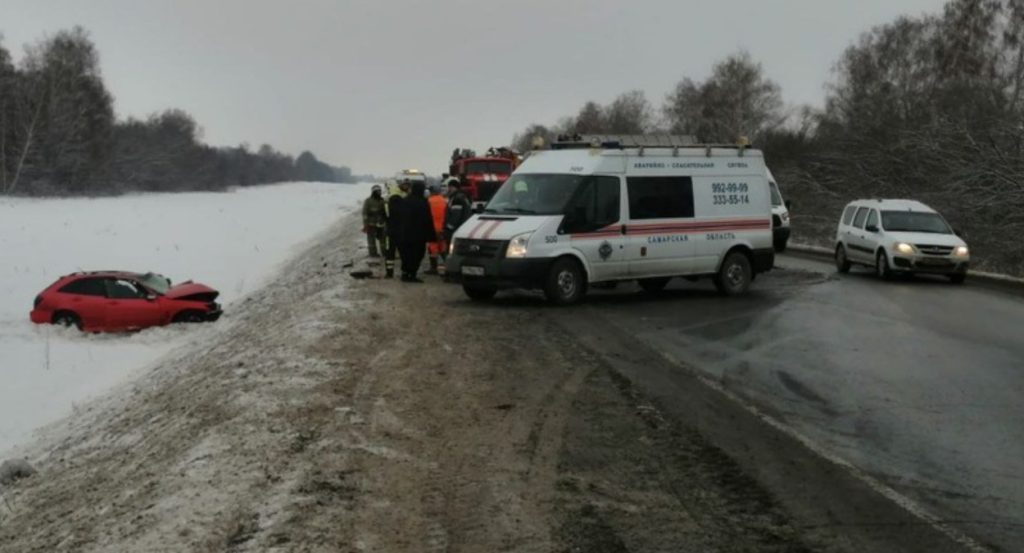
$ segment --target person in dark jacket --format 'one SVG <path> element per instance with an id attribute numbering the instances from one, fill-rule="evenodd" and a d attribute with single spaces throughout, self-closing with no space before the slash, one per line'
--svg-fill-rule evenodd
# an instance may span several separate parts
<path id="1" fill-rule="evenodd" d="M 425 184 L 418 181 L 412 184 L 411 193 L 401 201 L 401 213 L 402 221 L 400 231 L 400 239 L 398 244 L 402 268 L 402 281 L 422 283 L 417 274 L 425 256 L 427 243 L 436 239 L 432 215 L 425 193 Z"/>
<path id="2" fill-rule="evenodd" d="M 468 196 L 461 189 L 461 183 L 457 177 L 452 177 L 448 179 L 448 193 L 449 197 L 443 230 L 444 238 L 447 243 L 451 243 L 452 236 L 462 224 L 472 216 L 472 203 Z"/>
<path id="3" fill-rule="evenodd" d="M 402 229 L 404 221 L 404 199 L 408 195 L 411 182 L 407 179 L 403 179 L 396 188 L 389 187 L 389 195 L 387 203 L 387 233 L 388 243 L 385 253 L 385 278 L 392 278 L 394 274 L 395 259 L 401 239 Z"/>

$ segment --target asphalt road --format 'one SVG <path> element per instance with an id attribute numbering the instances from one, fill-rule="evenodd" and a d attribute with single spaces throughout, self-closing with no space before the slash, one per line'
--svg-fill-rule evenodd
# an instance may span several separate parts
<path id="1" fill-rule="evenodd" d="M 917 279 L 882 282 L 865 271 L 838 276 L 829 264 L 782 255 L 779 270 L 759 278 L 746 298 L 720 298 L 707 282 L 674 281 L 663 297 L 647 298 L 630 286 L 593 293 L 584 307 L 560 316 L 581 334 L 599 332 L 626 333 L 678 365 L 627 367 L 628 376 L 657 389 L 669 388 L 673 381 L 698 376 L 774 419 L 822 453 L 848 463 L 910 502 L 954 535 L 960 533 L 993 550 L 1024 551 L 1024 342 L 1024 299 L 979 287 L 950 285 L 944 280 Z"/>

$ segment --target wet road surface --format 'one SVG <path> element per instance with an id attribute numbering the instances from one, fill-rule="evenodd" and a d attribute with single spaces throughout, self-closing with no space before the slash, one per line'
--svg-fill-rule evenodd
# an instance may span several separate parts
<path id="1" fill-rule="evenodd" d="M 985 544 L 1004 551 L 1024 550 L 1024 342 L 1024 299 L 974 286 L 953 286 L 942 280 L 918 279 L 883 282 L 862 271 L 840 276 L 826 263 L 784 256 L 780 258 L 781 269 L 758 279 L 747 298 L 720 298 L 707 282 L 690 283 L 677 278 L 661 298 L 644 298 L 630 286 L 594 293 L 575 318 L 598 315 L 667 357 L 686 364 L 784 423 L 828 453 L 849 462 L 924 507 L 945 523 Z"/>

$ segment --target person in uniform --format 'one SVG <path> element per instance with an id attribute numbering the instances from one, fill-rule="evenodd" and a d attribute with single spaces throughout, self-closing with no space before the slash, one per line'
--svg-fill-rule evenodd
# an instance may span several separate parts
<path id="1" fill-rule="evenodd" d="M 440 185 L 433 185 L 431 188 L 431 195 L 428 200 L 432 216 L 432 220 L 434 227 L 434 239 L 427 244 L 430 268 L 424 273 L 434 275 L 439 274 L 439 257 L 443 260 L 446 250 L 446 244 L 443 235 L 444 224 L 447 207 L 447 202 L 442 194 Z"/>
<path id="2" fill-rule="evenodd" d="M 389 189 L 389 197 L 386 205 L 387 217 L 387 247 L 385 251 L 385 278 L 392 278 L 394 274 L 395 259 L 401 239 L 404 220 L 404 201 L 409 192 L 411 184 L 410 179 L 403 179 L 397 186 Z"/>
<path id="3" fill-rule="evenodd" d="M 363 231 L 367 236 L 368 253 L 370 257 L 380 257 L 380 253 L 387 249 L 386 226 L 386 205 L 382 195 L 382 187 L 376 184 L 371 189 L 371 195 L 364 202 L 362 210 L 363 226 Z"/>
<path id="4" fill-rule="evenodd" d="M 447 180 L 448 194 L 449 197 L 444 220 L 443 239 L 450 244 L 453 235 L 462 224 L 472 216 L 472 203 L 468 196 L 461 189 L 461 183 L 457 177 L 452 177 Z"/>

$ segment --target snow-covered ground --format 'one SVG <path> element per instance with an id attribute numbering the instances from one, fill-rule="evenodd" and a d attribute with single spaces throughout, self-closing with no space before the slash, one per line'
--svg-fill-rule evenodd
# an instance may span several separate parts
<path id="1" fill-rule="evenodd" d="M 0 199 L 0 461 L 9 448 L 28 439 L 34 429 L 65 416 L 79 403 L 124 381 L 171 350 L 230 322 L 232 303 L 264 284 L 302 245 L 359 204 L 369 186 L 319 183 L 293 183 L 249 188 L 226 193 L 151 194 L 99 199 Z M 116 269 L 159 272 L 178 282 L 192 278 L 220 290 L 226 317 L 215 324 L 158 328 L 128 335 L 87 335 L 71 330 L 32 324 L 28 317 L 35 296 L 60 276 L 77 270 Z"/>

